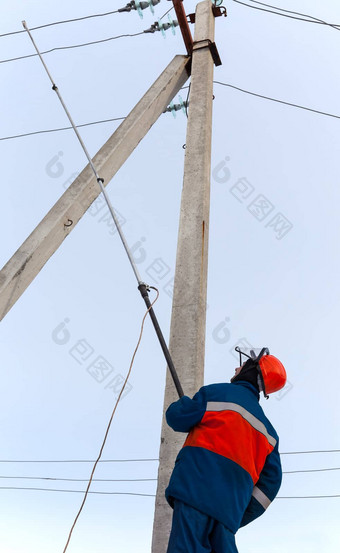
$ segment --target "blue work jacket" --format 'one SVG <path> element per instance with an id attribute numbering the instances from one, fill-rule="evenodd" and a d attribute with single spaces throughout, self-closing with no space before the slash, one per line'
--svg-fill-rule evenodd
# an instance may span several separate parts
<path id="1" fill-rule="evenodd" d="M 187 395 L 171 404 L 166 413 L 166 419 L 169 426 L 178 432 L 188 433 L 186 440 L 177 457 L 169 485 L 165 492 L 168 503 L 173 507 L 173 498 L 180 500 L 219 521 L 234 533 L 241 527 L 251 522 L 263 513 L 276 496 L 281 484 L 282 474 L 278 445 L 279 437 L 264 413 L 259 403 L 259 393 L 253 385 L 243 380 L 231 384 L 227 383 L 215 384 L 202 387 L 191 400 Z"/>

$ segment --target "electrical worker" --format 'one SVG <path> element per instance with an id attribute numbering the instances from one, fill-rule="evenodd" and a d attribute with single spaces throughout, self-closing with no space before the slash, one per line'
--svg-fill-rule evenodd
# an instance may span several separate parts
<path id="1" fill-rule="evenodd" d="M 265 348 L 258 350 L 237 347 L 240 357 L 240 365 L 230 383 L 213 384 L 202 387 L 191 400 L 187 395 L 171 404 L 166 413 L 167 424 L 175 431 L 189 433 L 184 444 L 177 457 L 165 497 L 173 510 L 172 526 L 167 553 L 237 553 L 235 534 L 239 528 L 248 524 L 264 513 L 277 494 L 281 484 L 282 474 L 278 445 L 279 439 L 275 430 L 265 415 L 259 403 L 259 392 L 266 396 L 283 388 L 286 382 L 286 373 L 283 364 Z"/>

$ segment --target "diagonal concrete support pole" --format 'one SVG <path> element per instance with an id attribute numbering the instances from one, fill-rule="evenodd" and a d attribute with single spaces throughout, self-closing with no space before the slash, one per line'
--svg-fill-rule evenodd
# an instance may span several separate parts
<path id="1" fill-rule="evenodd" d="M 214 63 L 208 46 L 209 40 L 214 42 L 214 19 L 211 0 L 205 0 L 197 5 L 195 31 L 192 60 L 192 69 L 183 188 L 181 206 L 170 338 L 170 352 L 186 395 L 192 396 L 203 384 L 204 368 L 208 251 L 212 118 L 213 72 Z M 167 425 L 163 417 L 160 452 L 160 456 L 152 548 L 152 553 L 166 553 L 171 523 L 172 510 L 165 501 L 164 494 L 177 454 L 184 441 L 184 436 L 173 432 Z M 167 378 L 165 395 L 164 410 L 178 397 L 171 379 Z"/>
<path id="2" fill-rule="evenodd" d="M 2 269 L 0 273 L 0 321 L 4 317 L 37 275 L 48 260 L 58 248 L 101 192 L 88 164 L 45 217 Z M 94 164 L 100 176 L 108 183 L 127 159 L 189 77 L 190 73 L 190 59 L 185 56 L 177 55 L 171 62 L 123 122 L 98 152 L 93 159 Z M 71 227 L 68 221 L 72 221 Z"/>

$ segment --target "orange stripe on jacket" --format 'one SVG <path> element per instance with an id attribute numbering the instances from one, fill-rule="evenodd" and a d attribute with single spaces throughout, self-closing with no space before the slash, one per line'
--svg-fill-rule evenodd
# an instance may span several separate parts
<path id="1" fill-rule="evenodd" d="M 206 412 L 201 422 L 191 430 L 183 446 L 184 447 L 191 446 L 204 448 L 223 456 L 235 462 L 247 471 L 255 484 L 258 480 L 267 456 L 272 452 L 273 447 L 262 433 L 258 431 L 238 413 L 234 411 L 227 410 L 218 412 L 210 411 Z"/>

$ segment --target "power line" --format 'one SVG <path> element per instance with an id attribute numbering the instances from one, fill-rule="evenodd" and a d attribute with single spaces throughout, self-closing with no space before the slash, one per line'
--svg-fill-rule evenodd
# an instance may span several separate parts
<path id="1" fill-rule="evenodd" d="M 93 460 L 0 460 L 0 463 L 93 463 L 96 461 L 92 459 Z M 127 462 L 141 462 L 156 461 L 160 460 L 157 458 L 142 458 L 138 459 L 116 459 L 100 460 L 99 463 L 106 463 Z"/>
<path id="2" fill-rule="evenodd" d="M 69 127 L 64 127 L 60 128 L 50 129 L 35 131 L 27 133 L 0 138 L 0 142 L 2 140 L 8 140 L 20 138 L 28 136 L 36 135 L 45 133 L 60 132 L 58 131 L 71 130 L 73 126 L 67 126 Z M 117 118 L 113 118 L 101 120 L 96 121 L 77 125 L 77 128 L 100 124 L 110 122 L 123 120 L 127 117 L 119 117 Z"/>
<path id="3" fill-rule="evenodd" d="M 1 460 L 0 458 L 0 463 L 93 463 L 94 460 L 73 459 L 69 460 L 32 460 L 24 460 L 20 459 L 10 460 Z M 132 459 L 102 459 L 98 462 L 103 463 L 131 462 L 142 462 L 159 461 L 159 458 L 136 458 Z M 330 453 L 336 453 L 340 452 L 340 449 L 334 449 L 330 450 L 312 450 L 300 451 L 280 452 L 280 455 L 305 454 Z"/>
<path id="4" fill-rule="evenodd" d="M 69 490 L 59 489 L 37 488 L 30 487 L 25 488 L 17 487 L 0 487 L 0 490 L 15 490 L 42 491 L 54 492 L 73 493 L 80 493 L 84 494 L 86 490 Z M 128 492 L 108 492 L 92 491 L 88 491 L 87 494 L 110 495 L 125 495 L 138 496 L 155 497 L 155 494 L 136 493 Z"/>
<path id="5" fill-rule="evenodd" d="M 213 83 L 228 87 L 229 87 L 247 94 L 258 97 L 264 99 L 279 103 L 293 107 L 305 110 L 322 115 L 335 118 L 340 120 L 340 115 L 337 115 L 317 110 L 307 107 L 277 99 L 256 93 L 245 90 L 230 84 L 217 81 Z"/>
<path id="6" fill-rule="evenodd" d="M 124 34 L 95 41 L 79 44 L 67 46 L 58 47 L 45 51 L 41 52 L 41 54 L 47 54 L 53 52 L 53 51 L 70 49 L 82 47 L 97 44 L 106 42 L 126 37 L 133 37 L 145 34 L 143 31 L 137 33 L 131 34 Z M 0 60 L 0 63 L 7 63 L 15 61 L 29 58 L 37 56 L 39 54 L 32 54 L 28 55 L 22 56 L 3 60 Z"/>
<path id="7" fill-rule="evenodd" d="M 334 468 L 329 468 L 313 469 L 299 470 L 287 471 L 283 471 L 283 474 L 303 473 L 317 472 L 321 472 L 330 471 L 340 470 L 340 467 L 332 467 Z"/>
<path id="8" fill-rule="evenodd" d="M 90 15 L 76 18 L 72 19 L 64 20 L 50 23 L 34 27 L 29 30 L 36 30 L 57 25 L 73 22 L 81 21 L 93 18 L 103 17 L 118 13 L 120 12 L 118 10 L 108 12 Z M 17 31 L 0 34 L 0 38 L 2 37 L 24 33 L 25 33 L 25 30 L 21 30 Z M 159 18 L 162 19 L 173 9 L 173 5 L 168 11 Z"/>
<path id="9" fill-rule="evenodd" d="M 102 17 L 118 13 L 118 10 L 115 10 L 115 11 L 85 16 L 77 18 L 59 21 L 46 24 L 34 27 L 33 27 L 29 30 L 35 30 L 66 23 L 80 21 L 92 18 Z M 0 34 L 0 38 L 2 37 L 19 34 L 24 33 L 25 33 L 25 30 L 21 30 L 17 31 L 11 32 Z"/>
<path id="10" fill-rule="evenodd" d="M 339 115 L 324 112 L 303 106 L 291 103 L 285 101 L 262 95 L 243 89 L 227 83 L 223 83 L 218 81 L 214 81 L 214 83 L 227 87 L 229 87 L 247 94 L 257 97 L 286 105 L 297 108 L 305 110 L 322 115 L 335 118 L 340 119 Z M 58 131 L 70 130 L 73 128 L 69 126 L 70 127 L 65 127 L 59 128 L 34 131 L 27 133 L 3 137 L 0 137 L 0 141 L 16 139 L 24 137 L 47 133 L 60 132 Z M 77 124 L 77 128 L 83 127 L 115 121 L 124 120 L 126 117 L 118 117 L 95 121 L 78 125 Z M 187 86 L 182 88 L 188 88 Z"/>
<path id="11" fill-rule="evenodd" d="M 311 23 L 320 24 L 332 27 L 336 29 L 336 30 L 340 30 L 340 25 L 332 24 L 311 16 L 287 10 L 284 10 L 280 8 L 259 2 L 256 3 L 276 9 L 281 11 L 298 15 L 302 15 L 304 17 L 296 17 L 292 15 L 287 15 L 284 13 L 279 13 L 274 11 L 259 7 L 250 5 L 248 3 L 242 2 L 239 0 L 231 0 L 234 2 L 253 9 L 269 13 L 288 18 Z M 249 1 L 255 1 L 251 0 Z"/>
<path id="12" fill-rule="evenodd" d="M 270 5 L 267 4 L 256 0 L 250 0 L 251 2 L 268 7 L 278 10 L 282 12 L 289 13 L 301 16 L 305 18 L 309 18 L 310 19 L 305 19 L 305 21 L 322 24 L 333 27 L 337 30 L 340 30 L 338 25 L 328 23 L 323 20 L 310 15 L 297 12 Z M 279 15 L 283 15 L 281 14 L 276 14 Z"/>
<path id="13" fill-rule="evenodd" d="M 340 495 L 319 495 L 315 496 L 277 496 L 277 499 L 311 499 L 330 498 L 339 498 L 340 496 Z"/>
<path id="14" fill-rule="evenodd" d="M 19 487 L 0 487 L 0 490 L 4 490 L 37 491 L 52 492 L 67 493 L 84 493 L 84 491 L 78 490 L 73 490 L 55 489 L 28 487 L 23 488 Z M 89 491 L 88 494 L 107 495 L 124 495 L 137 496 L 152 497 L 156 497 L 156 494 L 151 494 L 128 492 L 113 492 L 93 491 Z M 339 498 L 340 495 L 318 495 L 316 496 L 277 496 L 277 499 L 309 499 L 332 498 Z"/>
<path id="15" fill-rule="evenodd" d="M 301 454 L 307 454 L 326 453 L 333 453 L 340 452 L 340 449 L 334 449 L 332 450 L 316 450 L 302 451 L 284 452 L 280 452 L 280 455 L 284 455 Z"/>
<path id="16" fill-rule="evenodd" d="M 55 481 L 60 481 L 81 482 L 88 482 L 88 479 L 66 478 L 45 477 L 23 476 L 0 476 L 0 479 L 17 479 L 32 480 Z M 92 482 L 140 482 L 153 481 L 157 481 L 157 478 L 140 478 L 138 479 L 92 479 Z"/>
<path id="17" fill-rule="evenodd" d="M 88 479 L 72 478 L 45 477 L 31 476 L 8 476 L 0 475 L 0 479 L 30 480 L 57 481 L 82 482 L 88 482 Z M 157 478 L 129 478 L 125 479 L 93 479 L 93 482 L 136 482 L 157 481 Z M 310 469 L 287 471 L 283 471 L 283 474 L 305 473 L 322 472 L 335 471 L 340 470 L 340 467 L 333 467 L 329 468 Z"/>

